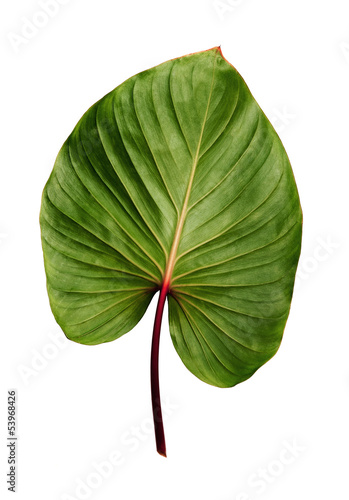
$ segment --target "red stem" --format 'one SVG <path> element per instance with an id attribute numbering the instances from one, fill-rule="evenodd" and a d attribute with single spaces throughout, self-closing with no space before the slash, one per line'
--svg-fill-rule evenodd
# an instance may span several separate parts
<path id="1" fill-rule="evenodd" d="M 151 388 L 152 402 L 154 425 L 155 431 L 156 445 L 158 453 L 166 458 L 166 448 L 164 430 L 162 416 L 160 395 L 159 382 L 159 372 L 158 368 L 159 354 L 159 346 L 161 326 L 164 306 L 169 288 L 169 285 L 164 283 L 161 288 L 156 311 L 154 324 L 151 353 Z"/>

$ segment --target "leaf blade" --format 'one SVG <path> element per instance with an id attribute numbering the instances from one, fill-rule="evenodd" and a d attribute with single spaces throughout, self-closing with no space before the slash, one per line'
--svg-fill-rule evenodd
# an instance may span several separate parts
<path id="1" fill-rule="evenodd" d="M 71 339 L 82 343 L 95 343 L 113 340 L 133 327 L 140 319 L 155 292 L 162 287 L 168 287 L 170 331 L 176 350 L 189 370 L 204 381 L 222 387 L 232 386 L 248 378 L 278 350 L 289 312 L 295 273 L 300 252 L 302 217 L 298 194 L 289 161 L 280 140 L 239 74 L 222 56 L 219 48 L 169 61 L 129 79 L 90 108 L 79 122 L 59 154 L 52 174 L 44 191 L 41 214 L 42 237 L 51 306 L 58 321 Z"/>

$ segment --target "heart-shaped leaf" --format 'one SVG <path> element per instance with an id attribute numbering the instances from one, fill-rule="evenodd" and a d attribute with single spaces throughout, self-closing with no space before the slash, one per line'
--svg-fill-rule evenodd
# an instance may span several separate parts
<path id="1" fill-rule="evenodd" d="M 275 354 L 280 344 L 289 311 L 301 243 L 302 215 L 297 190 L 289 161 L 278 136 L 252 96 L 241 76 L 223 57 L 218 47 L 207 51 L 172 60 L 132 77 L 107 95 L 86 112 L 62 147 L 44 191 L 40 218 L 48 293 L 53 314 L 68 338 L 77 342 L 91 345 L 114 340 L 130 330 L 138 323 L 155 293 L 160 291 L 154 329 L 151 366 L 153 408 L 158 451 L 165 455 L 157 366 L 161 320 L 165 301 L 168 296 L 170 332 L 174 345 L 185 366 L 201 380 L 218 387 L 230 387 L 246 379 Z"/>

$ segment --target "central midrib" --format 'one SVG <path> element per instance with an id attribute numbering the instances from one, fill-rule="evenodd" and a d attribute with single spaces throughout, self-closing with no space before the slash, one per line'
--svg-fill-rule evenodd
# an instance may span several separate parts
<path id="1" fill-rule="evenodd" d="M 170 288 L 171 280 L 173 271 L 176 261 L 177 252 L 185 220 L 187 213 L 187 209 L 191 191 L 196 169 L 198 163 L 200 150 L 205 127 L 212 94 L 213 88 L 217 51 L 214 59 L 212 79 L 211 86 L 206 109 L 196 152 L 194 159 L 183 205 L 181 213 L 176 228 L 172 245 L 167 263 L 162 286 L 167 292 Z"/>

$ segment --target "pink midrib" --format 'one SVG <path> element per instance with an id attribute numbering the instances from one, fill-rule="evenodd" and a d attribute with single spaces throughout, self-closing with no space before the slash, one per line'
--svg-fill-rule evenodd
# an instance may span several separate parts
<path id="1" fill-rule="evenodd" d="M 162 289 L 165 289 L 167 294 L 171 287 L 171 281 L 176 260 L 178 248 L 187 212 L 189 200 L 196 170 L 199 158 L 200 151 L 209 108 L 212 96 L 214 79 L 216 59 L 218 51 L 217 51 L 215 56 L 214 63 L 211 87 L 207 105 L 200 135 L 196 152 L 193 163 L 189 180 L 183 205 L 179 219 L 176 228 L 172 245 L 164 274 L 162 285 Z"/>

